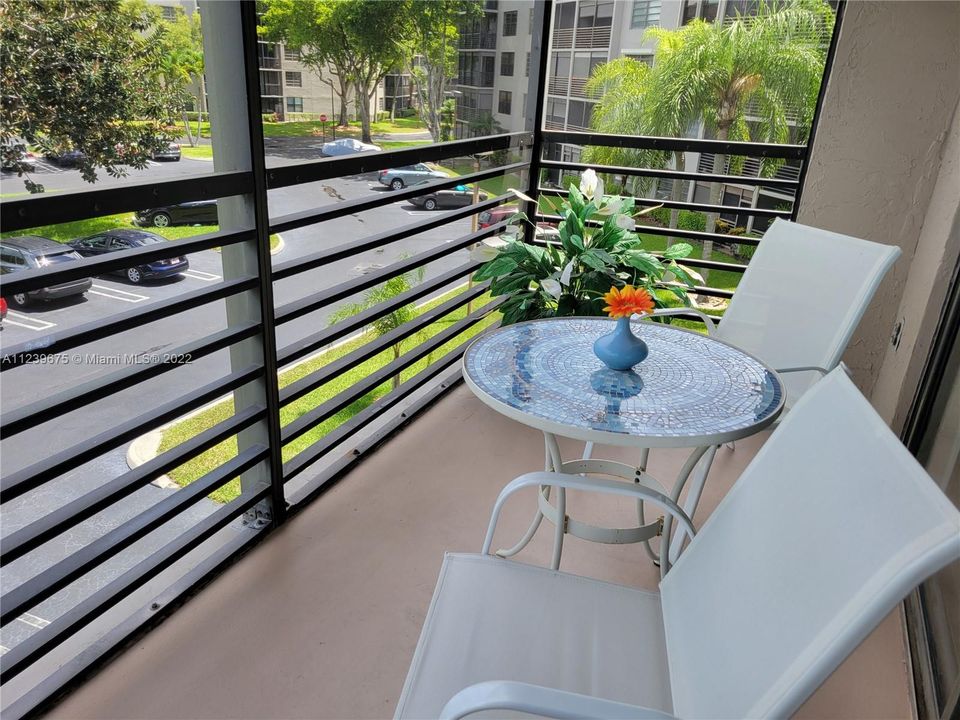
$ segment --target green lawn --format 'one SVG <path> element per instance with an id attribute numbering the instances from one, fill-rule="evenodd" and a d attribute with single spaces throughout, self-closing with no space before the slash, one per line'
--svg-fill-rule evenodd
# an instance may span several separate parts
<path id="1" fill-rule="evenodd" d="M 183 157 L 194 159 L 213 159 L 213 149 L 212 145 L 201 145 L 194 147 L 187 145 L 181 145 L 181 153 Z"/>
<path id="2" fill-rule="evenodd" d="M 393 351 L 388 349 L 353 369 L 339 375 L 318 389 L 283 408 L 281 412 L 281 424 L 286 425 L 327 400 L 346 390 L 393 360 Z M 283 448 L 283 460 L 287 461 L 332 431 L 391 390 L 391 384 L 388 380 L 337 414 Z M 180 444 L 233 415 L 234 407 L 232 398 L 215 405 L 195 416 L 172 426 L 164 432 L 158 452 L 163 452 Z M 171 472 L 169 476 L 181 486 L 187 485 L 235 456 L 237 452 L 236 437 L 223 442 Z M 358 338 L 326 352 L 279 375 L 280 386 L 284 387 L 355 350 L 376 337 L 371 331 Z M 466 340 L 497 321 L 498 315 L 494 313 L 481 322 L 458 335 L 401 374 L 402 381 L 410 378 Z M 467 307 L 462 307 L 427 327 L 421 334 L 404 341 L 402 348 L 406 353 L 467 315 Z M 214 501 L 227 502 L 237 497 L 240 491 L 239 477 L 209 495 Z M 457 294 L 458 290 L 429 302 L 420 311 L 436 306 Z M 491 300 L 487 294 L 472 302 L 475 309 Z"/>
<path id="3" fill-rule="evenodd" d="M 316 133 L 322 135 L 323 127 L 319 121 L 310 120 L 273 123 L 264 121 L 263 128 L 264 136 L 269 138 L 284 137 L 311 137 Z M 399 118 L 393 122 L 387 121 L 371 123 L 371 130 L 373 134 L 399 133 L 412 133 L 422 131 L 426 129 L 425 125 L 416 118 Z M 337 127 L 336 132 L 336 137 L 354 137 L 359 138 L 361 134 L 360 123 L 354 122 L 347 128 Z M 205 138 L 210 138 L 210 122 L 200 122 L 200 135 Z M 328 121 L 326 125 L 326 137 L 332 140 L 332 123 Z M 192 127 L 197 127 L 195 122 Z"/>

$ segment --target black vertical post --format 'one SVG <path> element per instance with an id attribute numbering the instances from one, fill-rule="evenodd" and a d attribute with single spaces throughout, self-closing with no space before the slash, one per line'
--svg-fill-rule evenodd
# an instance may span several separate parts
<path id="1" fill-rule="evenodd" d="M 257 240 L 258 293 L 260 304 L 264 376 L 264 388 L 267 411 L 267 427 L 269 443 L 269 463 L 273 525 L 282 523 L 286 515 L 286 502 L 284 497 L 277 356 L 268 206 L 260 89 L 256 3 L 250 0 L 241 0 L 241 19 L 251 160 L 251 167 L 254 181 L 253 198 Z"/>
<path id="2" fill-rule="evenodd" d="M 530 74 L 527 107 L 526 127 L 532 134 L 531 157 L 528 174 L 529 181 L 525 193 L 536 202 L 526 203 L 525 212 L 532 224 L 526 227 L 526 241 L 532 243 L 535 237 L 536 217 L 538 210 L 542 152 L 542 128 L 546 93 L 553 0 L 544 0 L 535 4 L 534 20 L 535 26 L 539 20 L 539 31 L 532 34 L 531 53 L 535 52 L 538 61 Z"/>
<path id="3" fill-rule="evenodd" d="M 846 6 L 848 0 L 839 0 L 836 13 L 834 26 L 825 62 L 823 77 L 819 90 L 814 112 L 811 121 L 811 126 L 794 196 L 791 215 L 791 220 L 795 222 L 798 216 L 801 197 L 803 190 L 822 109 L 828 84 L 831 74 Z M 755 192 L 760 192 L 758 188 Z"/>

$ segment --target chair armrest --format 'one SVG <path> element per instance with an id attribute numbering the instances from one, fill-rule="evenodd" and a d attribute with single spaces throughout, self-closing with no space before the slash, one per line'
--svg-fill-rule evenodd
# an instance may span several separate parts
<path id="1" fill-rule="evenodd" d="M 482 549 L 482 554 L 489 554 L 495 530 L 502 508 L 509 496 L 524 488 L 546 486 L 624 496 L 658 505 L 675 518 L 692 539 L 696 533 L 692 520 L 679 505 L 666 495 L 646 486 L 598 478 L 554 472 L 539 471 L 525 474 L 516 478 L 505 486 L 496 500 Z M 660 558 L 664 575 L 669 568 L 670 558 Z"/>
<path id="2" fill-rule="evenodd" d="M 712 334 L 716 329 L 717 324 L 716 319 L 694 308 L 659 308 L 643 316 L 645 318 L 668 316 L 687 315 L 697 315 L 704 323 L 708 335 Z"/>
<path id="3" fill-rule="evenodd" d="M 796 366 L 798 367 L 776 368 L 776 372 L 780 374 L 784 374 L 798 372 L 809 372 L 807 371 L 817 372 L 824 376 L 830 373 L 830 371 L 818 366 Z"/>
<path id="4" fill-rule="evenodd" d="M 509 681 L 488 681 L 469 686 L 460 691 L 447 702 L 440 714 L 441 720 L 458 720 L 472 713 L 493 710 L 506 710 L 566 720 L 584 719 L 611 720 L 675 720 L 674 716 L 656 710 L 576 693 L 525 683 Z"/>

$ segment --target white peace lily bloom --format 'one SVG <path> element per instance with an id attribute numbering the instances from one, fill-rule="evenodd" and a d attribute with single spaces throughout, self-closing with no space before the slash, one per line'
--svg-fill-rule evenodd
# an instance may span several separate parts
<path id="1" fill-rule="evenodd" d="M 562 293 L 562 288 L 560 282 L 552 278 L 542 280 L 541 285 L 544 291 L 545 291 L 556 299 L 558 299 Z"/>
<path id="2" fill-rule="evenodd" d="M 514 188 L 508 188 L 508 191 L 520 199 L 526 202 L 535 203 L 536 201 L 520 191 Z"/>
<path id="3" fill-rule="evenodd" d="M 622 198 L 613 198 L 598 210 L 597 214 L 601 216 L 608 216 L 616 214 L 620 212 L 622 208 L 623 202 Z"/>
<path id="4" fill-rule="evenodd" d="M 591 201 L 594 198 L 600 181 L 596 173 L 593 169 L 588 169 L 582 172 L 579 188 L 584 197 Z"/>
<path id="5" fill-rule="evenodd" d="M 500 250 L 509 243 L 499 236 L 493 236 L 484 239 L 473 247 L 470 252 L 470 256 L 472 260 L 480 262 L 488 262 L 497 257 Z"/>
<path id="6" fill-rule="evenodd" d="M 560 276 L 559 281 L 561 285 L 567 287 L 569 286 L 573 268 L 573 261 L 570 261 L 564 268 Z"/>
<path id="7" fill-rule="evenodd" d="M 619 228 L 630 231 L 634 231 L 636 228 L 636 222 L 633 218 L 626 215 L 621 215 L 616 218 L 616 224 Z"/>

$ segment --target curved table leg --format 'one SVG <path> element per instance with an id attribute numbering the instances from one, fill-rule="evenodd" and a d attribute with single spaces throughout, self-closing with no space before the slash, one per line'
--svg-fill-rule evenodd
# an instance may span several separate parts
<path id="1" fill-rule="evenodd" d="M 539 528 L 544 516 L 538 507 L 533 519 L 525 534 L 522 537 L 514 546 L 508 549 L 500 549 L 495 552 L 496 556 L 504 558 L 511 557 L 517 554 L 527 546 L 534 536 Z M 551 448 L 545 433 L 545 471 L 553 471 L 555 467 L 551 453 Z M 546 488 L 541 488 L 548 500 L 551 490 L 548 485 Z M 554 437 L 554 444 L 557 442 Z"/>
<path id="2" fill-rule="evenodd" d="M 707 471 L 712 462 L 712 458 L 716 451 L 716 446 L 702 446 L 693 450 L 678 475 L 677 480 L 671 493 L 671 499 L 676 503 L 684 487 L 695 467 L 706 453 L 712 449 L 710 460 L 707 464 Z M 661 578 L 665 577 L 668 571 L 672 560 L 678 553 L 673 550 L 674 540 L 678 549 L 682 543 L 683 535 L 678 533 L 678 537 L 673 540 L 670 539 L 672 516 L 668 513 L 664 520 L 660 549 L 660 560 Z M 699 498 L 707 472 L 704 472 L 694 491 L 696 495 L 693 504 L 694 509 Z M 691 506 L 688 498 L 687 506 Z"/>
<path id="3" fill-rule="evenodd" d="M 640 475 L 646 472 L 650 450 L 647 448 L 642 448 L 640 452 L 640 457 L 637 466 L 638 473 L 634 482 L 639 482 Z M 659 564 L 659 553 L 654 551 L 649 540 L 642 543 L 646 552 L 650 558 L 655 564 Z M 644 508 L 644 504 L 642 500 L 637 500 L 637 513 L 639 525 L 644 526 L 646 525 Z"/>

